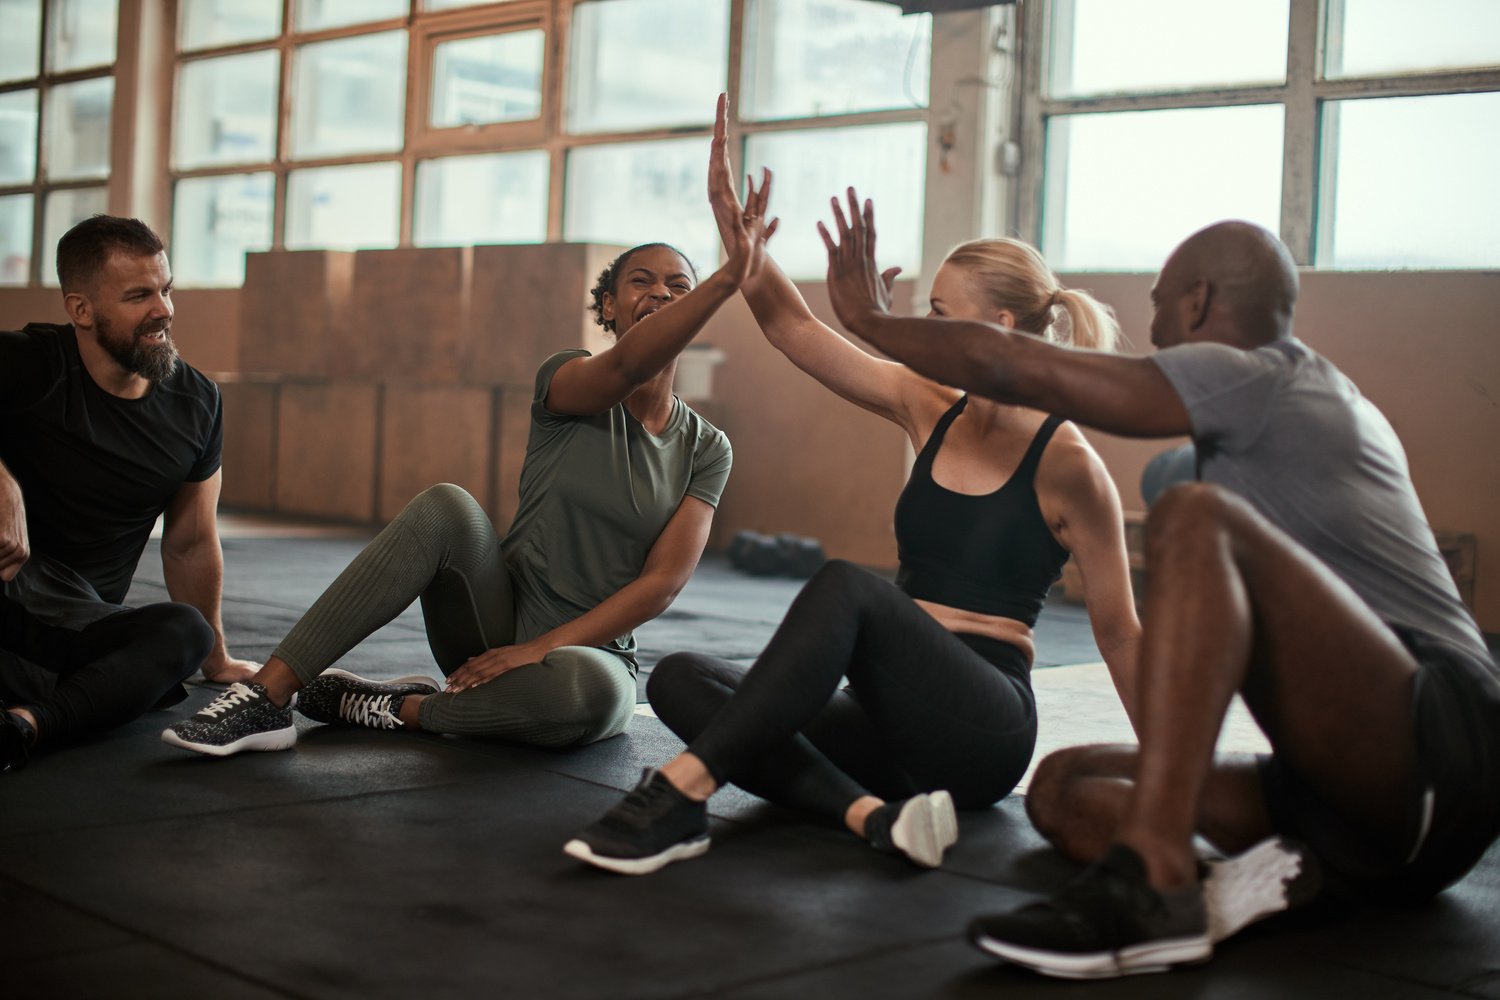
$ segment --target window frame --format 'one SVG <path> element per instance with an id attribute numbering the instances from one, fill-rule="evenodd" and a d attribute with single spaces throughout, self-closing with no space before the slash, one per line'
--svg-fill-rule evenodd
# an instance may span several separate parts
<path id="1" fill-rule="evenodd" d="M 281 32 L 273 38 L 181 50 L 179 17 L 170 18 L 164 29 L 169 40 L 170 65 L 163 110 L 169 132 L 176 131 L 176 96 L 183 66 L 191 62 L 272 49 L 279 52 L 280 66 L 274 159 L 179 169 L 171 159 L 172 134 L 163 138 L 167 191 L 163 207 L 167 231 L 172 231 L 177 185 L 181 180 L 225 175 L 271 173 L 273 177 L 272 249 L 284 249 L 287 229 L 288 179 L 293 170 L 391 161 L 401 163 L 399 247 L 415 246 L 416 175 L 419 163 L 463 155 L 532 151 L 546 152 L 549 164 L 546 240 L 562 241 L 568 155 L 575 149 L 628 142 L 647 142 L 712 135 L 712 123 L 706 113 L 704 124 L 577 134 L 566 130 L 567 60 L 575 8 L 589 0 L 515 0 L 433 11 L 424 10 L 422 0 L 411 0 L 407 16 L 308 32 L 295 30 L 295 0 L 283 0 Z M 309 44 L 393 30 L 408 31 L 406 101 L 403 142 L 399 151 L 296 159 L 291 156 L 291 97 L 297 49 Z M 531 29 L 544 31 L 541 114 L 535 120 L 440 128 L 428 124 L 435 48 L 447 41 Z M 738 120 L 747 0 L 730 0 L 725 89 L 730 97 L 735 138 L 730 150 L 731 166 L 742 173 L 745 147 L 751 136 L 767 133 L 836 129 L 847 126 L 929 121 L 930 107 L 896 109 L 762 121 Z"/>
<path id="2" fill-rule="evenodd" d="M 115 56 L 110 62 L 96 66 L 59 72 L 52 71 L 48 64 L 48 43 L 56 12 L 56 3 L 51 0 L 42 0 L 38 32 L 38 72 L 36 76 L 0 83 L 0 95 L 35 90 L 37 94 L 37 125 L 33 138 L 34 170 L 30 183 L 0 184 L 0 197 L 30 194 L 32 198 L 31 244 L 25 284 L 5 287 L 38 287 L 48 284 L 43 262 L 51 257 L 44 244 L 47 201 L 52 193 L 73 190 L 104 190 L 107 204 L 115 197 L 120 132 L 118 111 L 121 101 L 121 66 L 125 62 L 126 24 L 124 5 L 117 11 Z M 46 140 L 49 94 L 59 86 L 106 78 L 113 82 L 110 110 L 110 148 L 109 167 L 104 176 L 53 180 L 48 178 Z"/>
<path id="3" fill-rule="evenodd" d="M 1023 237 L 1037 243 L 1044 233 L 1047 122 L 1050 117 L 1073 114 L 1221 107 L 1256 104 L 1280 104 L 1285 108 L 1280 236 L 1299 265 L 1337 269 L 1318 264 L 1318 207 L 1331 164 L 1322 162 L 1324 109 L 1330 102 L 1358 98 L 1433 96 L 1500 91 L 1500 66 L 1373 76 L 1325 78 L 1326 40 L 1336 33 L 1343 0 L 1290 0 L 1286 80 L 1281 84 L 1207 87 L 1181 90 L 1121 93 L 1067 98 L 1049 96 L 1046 89 L 1055 10 L 1052 0 L 1021 0 L 1022 69 L 1019 108 L 1022 167 L 1011 215 Z"/>

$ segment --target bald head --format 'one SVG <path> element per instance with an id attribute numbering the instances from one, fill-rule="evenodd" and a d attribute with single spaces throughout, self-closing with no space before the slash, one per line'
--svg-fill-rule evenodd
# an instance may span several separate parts
<path id="1" fill-rule="evenodd" d="M 1189 296 L 1201 314 L 1189 322 L 1190 328 L 1202 331 L 1198 337 L 1186 336 L 1179 339 L 1210 339 L 1252 347 L 1292 334 L 1292 317 L 1299 285 L 1295 262 L 1279 239 L 1262 227 L 1241 220 L 1214 224 L 1191 235 L 1171 253 L 1158 279 L 1157 290 L 1163 297 Z"/>

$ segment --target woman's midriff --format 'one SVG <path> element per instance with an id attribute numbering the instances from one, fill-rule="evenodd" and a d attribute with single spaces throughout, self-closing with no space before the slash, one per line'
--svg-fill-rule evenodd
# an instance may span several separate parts
<path id="1" fill-rule="evenodd" d="M 915 603 L 951 632 L 962 634 L 977 634 L 1011 644 L 1022 650 L 1029 665 L 1034 659 L 1034 641 L 1032 629 L 1023 623 L 1013 619 L 954 608 L 918 599 Z"/>

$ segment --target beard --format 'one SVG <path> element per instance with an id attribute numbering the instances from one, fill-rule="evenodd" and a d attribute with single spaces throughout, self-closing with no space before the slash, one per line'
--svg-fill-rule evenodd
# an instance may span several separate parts
<path id="1" fill-rule="evenodd" d="M 142 322 L 127 336 L 117 336 L 114 329 L 104 316 L 96 316 L 96 324 L 100 343 L 115 361 L 131 373 L 157 383 L 169 378 L 175 371 L 179 353 L 171 336 L 169 319 Z M 165 331 L 166 339 L 160 343 L 148 343 L 144 339 L 147 335 Z"/>

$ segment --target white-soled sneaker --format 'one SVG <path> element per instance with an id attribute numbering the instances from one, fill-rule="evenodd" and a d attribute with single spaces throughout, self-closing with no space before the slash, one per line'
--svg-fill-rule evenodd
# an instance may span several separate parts
<path id="1" fill-rule="evenodd" d="M 226 756 L 243 751 L 272 751 L 290 749 L 296 743 L 296 731 L 290 706 L 280 707 L 270 700 L 263 685 L 253 682 L 237 682 L 232 684 L 204 708 L 189 718 L 164 729 L 161 739 L 168 744 L 212 756 Z"/>
<path id="2" fill-rule="evenodd" d="M 637 786 L 601 818 L 564 845 L 564 853 L 597 867 L 621 874 L 639 875 L 651 873 L 670 863 L 702 855 L 710 846 L 706 803 L 690 799 L 677 790 L 658 770 L 646 768 Z"/>
<path id="3" fill-rule="evenodd" d="M 866 819 L 866 836 L 872 845 L 888 852 L 902 854 L 919 867 L 936 868 L 941 865 L 945 851 L 956 842 L 958 833 L 956 814 L 950 793 L 943 789 L 879 806 Z"/>
<path id="4" fill-rule="evenodd" d="M 336 668 L 325 671 L 306 685 L 299 695 L 296 707 L 301 714 L 315 722 L 359 726 L 380 729 L 394 729 L 402 726 L 399 715 L 402 700 L 409 695 L 427 696 L 436 693 L 441 689 L 436 681 L 424 675 L 413 675 L 390 681 L 376 681 Z"/>
<path id="5" fill-rule="evenodd" d="M 1228 938 L 1253 922 L 1306 903 L 1316 896 L 1322 886 L 1321 868 L 1306 847 L 1283 837 L 1273 836 L 1235 857 L 1205 862 L 1204 895 L 1211 939 L 1216 943 Z"/>

